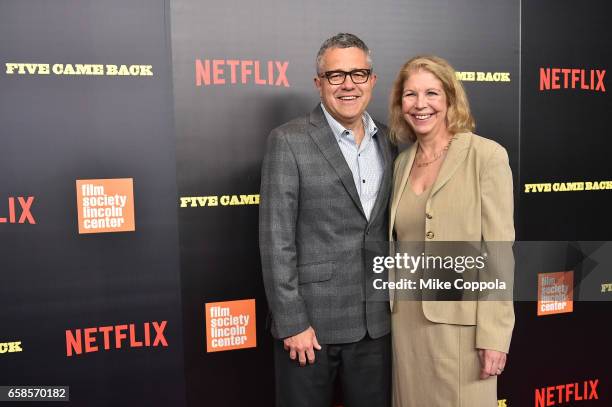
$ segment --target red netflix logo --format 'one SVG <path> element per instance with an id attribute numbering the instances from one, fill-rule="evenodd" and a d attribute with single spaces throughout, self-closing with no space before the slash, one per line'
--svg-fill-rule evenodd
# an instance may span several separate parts
<path id="1" fill-rule="evenodd" d="M 606 71 L 604 70 L 589 70 L 573 68 L 540 68 L 539 73 L 540 77 L 539 88 L 540 91 L 548 90 L 571 89 L 575 89 L 590 90 L 598 92 L 606 92 L 605 86 L 603 81 Z"/>
<path id="2" fill-rule="evenodd" d="M 0 217 L 0 223 L 15 223 L 24 224 L 22 223 L 36 224 L 35 218 L 33 216 L 31 212 L 31 207 L 34 201 L 35 197 L 31 196 L 26 198 L 21 196 L 19 197 L 8 197 L 8 217 Z M 17 220 L 17 210 L 16 204 L 20 205 L 19 206 L 19 217 Z"/>
<path id="3" fill-rule="evenodd" d="M 195 72 L 196 86 L 235 84 L 239 83 L 244 85 L 248 84 L 290 87 L 287 76 L 288 61 L 270 61 L 246 60 L 205 60 L 195 59 Z"/>
<path id="4" fill-rule="evenodd" d="M 127 348 L 150 347 L 156 347 L 158 346 L 167 347 L 168 343 L 164 335 L 164 331 L 167 325 L 167 321 L 158 322 L 155 321 L 142 324 L 124 324 L 120 325 L 95 327 L 65 331 L 66 339 L 66 356 L 81 355 L 83 352 L 88 353 L 99 351 L 102 346 L 104 350 Z"/>
<path id="5" fill-rule="evenodd" d="M 579 383 L 572 383 L 545 387 L 535 390 L 535 407 L 546 407 L 564 404 L 577 401 L 590 400 L 598 400 L 597 388 L 599 380 L 595 379 L 596 380 L 590 380 Z"/>

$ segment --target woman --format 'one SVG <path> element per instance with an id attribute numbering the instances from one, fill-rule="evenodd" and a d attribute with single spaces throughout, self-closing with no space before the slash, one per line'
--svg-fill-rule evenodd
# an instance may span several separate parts
<path id="1" fill-rule="evenodd" d="M 395 161 L 394 186 L 391 206 L 390 239 L 408 242 L 467 241 L 512 242 L 514 238 L 512 176 L 505 149 L 495 142 L 472 134 L 475 124 L 470 112 L 466 94 L 453 69 L 445 60 L 432 56 L 420 56 L 409 60 L 402 68 L 394 84 L 390 102 L 390 124 L 393 142 L 415 142 Z M 496 377 L 503 372 L 514 323 L 512 301 L 399 301 L 394 302 L 392 318 L 393 360 L 393 395 L 395 407 L 473 407 L 497 405 Z M 513 281 L 507 281 L 510 291 Z"/>

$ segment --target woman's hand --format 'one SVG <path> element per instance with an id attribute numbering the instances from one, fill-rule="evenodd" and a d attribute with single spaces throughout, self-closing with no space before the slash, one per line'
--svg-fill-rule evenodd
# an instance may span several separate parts
<path id="1" fill-rule="evenodd" d="M 479 357 L 481 366 L 480 379 L 486 379 L 492 376 L 496 376 L 500 375 L 503 371 L 505 367 L 507 357 L 506 353 L 498 351 L 486 349 L 479 349 L 478 352 Z"/>

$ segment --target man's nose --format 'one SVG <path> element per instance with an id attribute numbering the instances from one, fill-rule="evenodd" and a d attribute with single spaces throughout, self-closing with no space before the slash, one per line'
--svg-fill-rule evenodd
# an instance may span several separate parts
<path id="1" fill-rule="evenodd" d="M 352 89 L 356 86 L 355 85 L 350 74 L 346 74 L 345 80 L 341 86 L 344 89 Z"/>

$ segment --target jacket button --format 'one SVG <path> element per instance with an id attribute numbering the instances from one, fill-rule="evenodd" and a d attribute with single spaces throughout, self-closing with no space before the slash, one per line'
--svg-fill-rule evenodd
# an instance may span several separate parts
<path id="1" fill-rule="evenodd" d="M 426 237 L 429 239 L 433 239 L 435 235 L 434 232 L 430 231 L 429 230 L 426 234 Z"/>
<path id="2" fill-rule="evenodd" d="M 433 217 L 430 213 L 426 213 L 426 218 L 428 219 L 432 219 Z"/>

